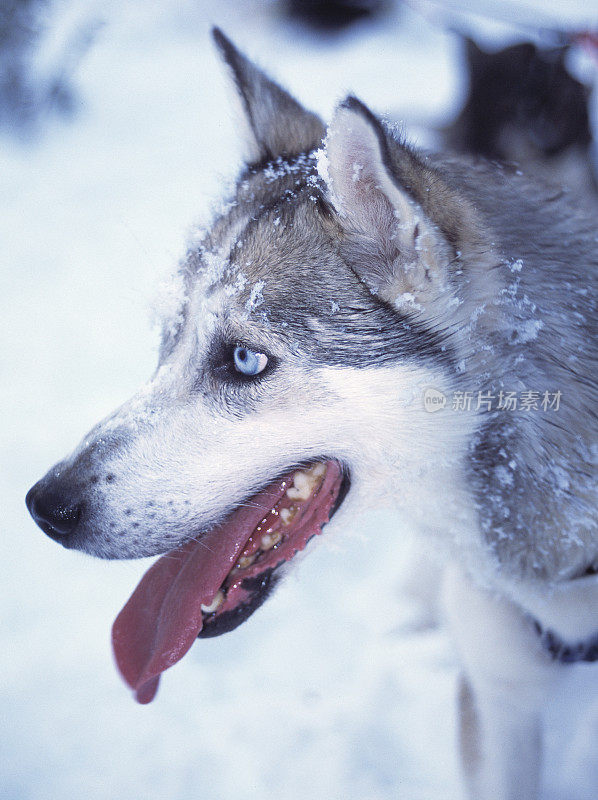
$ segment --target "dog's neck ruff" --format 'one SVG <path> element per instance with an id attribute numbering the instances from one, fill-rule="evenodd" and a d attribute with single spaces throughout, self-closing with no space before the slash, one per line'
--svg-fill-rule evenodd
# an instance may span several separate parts
<path id="1" fill-rule="evenodd" d="M 541 645 L 548 654 L 556 661 L 563 664 L 573 664 L 583 662 L 587 662 L 592 663 L 598 661 L 598 633 L 586 639 L 573 643 L 565 641 L 553 631 L 548 629 L 544 629 L 538 621 L 534 619 L 534 627 L 540 638 Z"/>

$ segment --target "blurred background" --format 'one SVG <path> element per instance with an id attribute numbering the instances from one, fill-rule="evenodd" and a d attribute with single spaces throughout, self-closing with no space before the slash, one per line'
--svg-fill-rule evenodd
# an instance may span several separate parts
<path id="1" fill-rule="evenodd" d="M 59 548 L 36 528 L 25 510 L 24 493 L 101 417 L 132 394 L 154 369 L 158 336 L 151 322 L 152 299 L 183 253 L 187 234 L 206 219 L 239 170 L 241 155 L 223 73 L 208 33 L 214 23 L 308 106 L 327 118 L 343 95 L 354 92 L 422 147 L 446 147 L 517 161 L 562 180 L 585 203 L 595 203 L 597 97 L 589 91 L 596 78 L 598 11 L 596 0 L 507 1 L 349 0 L 1 0 L 0 9 L 0 265 L 2 271 L 1 438 L 2 554 L 0 796 L 8 800 L 160 798 L 319 800 L 457 800 L 460 796 L 454 737 L 456 659 L 442 629 L 420 629 L 397 585 L 411 535 L 404 522 L 381 511 L 362 519 L 343 537 L 321 542 L 264 607 L 232 635 L 198 642 L 187 657 L 166 674 L 152 706 L 137 706 L 112 666 L 110 625 L 149 562 L 103 562 Z M 595 800 L 598 783 L 598 691 L 595 671 L 583 664 L 568 672 L 560 699 L 550 708 L 545 799 Z"/>

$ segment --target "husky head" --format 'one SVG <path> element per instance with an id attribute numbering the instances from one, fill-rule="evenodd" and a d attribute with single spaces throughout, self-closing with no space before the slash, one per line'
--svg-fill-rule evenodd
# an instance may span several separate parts
<path id="1" fill-rule="evenodd" d="M 334 525 L 346 524 L 360 508 L 387 495 L 405 504 L 432 475 L 461 457 L 465 434 L 457 425 L 439 436 L 434 415 L 426 412 L 421 395 L 430 384 L 445 392 L 457 373 L 459 319 L 464 313 L 458 289 L 463 254 L 478 247 L 474 211 L 424 158 L 402 143 L 355 97 L 341 103 L 329 128 L 262 73 L 216 29 L 214 38 L 233 76 L 247 126 L 250 155 L 233 197 L 211 227 L 190 246 L 177 277 L 181 290 L 178 312 L 165 324 L 158 367 L 151 380 L 132 399 L 89 432 L 74 453 L 51 469 L 29 492 L 26 503 L 39 527 L 65 546 L 106 558 L 128 558 L 167 553 L 147 574 L 114 625 L 114 644 L 119 668 L 142 702 L 153 698 L 160 672 L 180 658 L 198 635 L 215 635 L 237 626 L 264 600 L 279 570 L 341 508 Z"/>
<path id="2" fill-rule="evenodd" d="M 568 48 L 540 49 L 530 42 L 519 43 L 492 53 L 482 50 L 473 40 L 466 38 L 464 42 L 470 87 L 467 100 L 458 118 L 446 132 L 447 143 L 457 150 L 481 155 L 488 158 L 527 163 L 531 161 L 544 162 L 554 166 L 557 157 L 570 150 L 586 151 L 592 139 L 588 108 L 591 90 L 572 76 L 567 70 L 565 60 Z"/>

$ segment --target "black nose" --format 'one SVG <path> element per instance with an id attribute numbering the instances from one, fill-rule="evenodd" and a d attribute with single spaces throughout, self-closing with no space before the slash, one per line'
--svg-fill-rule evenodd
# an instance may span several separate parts
<path id="1" fill-rule="evenodd" d="M 42 480 L 31 488 L 26 497 L 26 504 L 31 515 L 39 527 L 50 537 L 64 544 L 66 539 L 74 530 L 79 520 L 81 508 L 79 504 L 73 503 L 65 494 L 58 491 L 50 485 L 45 485 Z"/>

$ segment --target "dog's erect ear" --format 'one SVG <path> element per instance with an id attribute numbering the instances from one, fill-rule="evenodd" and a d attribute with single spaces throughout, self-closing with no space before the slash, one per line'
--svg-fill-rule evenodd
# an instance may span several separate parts
<path id="1" fill-rule="evenodd" d="M 448 282 L 448 265 L 455 257 L 463 236 L 470 230 L 468 204 L 447 186 L 441 176 L 415 151 L 395 139 L 390 131 L 357 98 L 349 97 L 338 108 L 328 131 L 326 145 L 328 180 L 333 202 L 345 233 L 347 260 L 372 291 L 394 302 L 400 294 L 422 303 L 432 295 L 442 293 Z"/>
<path id="2" fill-rule="evenodd" d="M 489 54 L 479 47 L 479 46 L 474 40 L 467 36 L 464 36 L 463 39 L 466 58 L 470 73 L 477 74 L 490 58 Z"/>
<path id="3" fill-rule="evenodd" d="M 270 79 L 236 48 L 220 29 L 213 27 L 212 34 L 222 56 L 231 71 L 249 129 L 250 151 L 247 159 L 250 163 L 282 156 L 291 156 L 310 151 L 319 146 L 325 134 L 325 127 L 319 117 L 305 109 L 285 91 Z"/>

